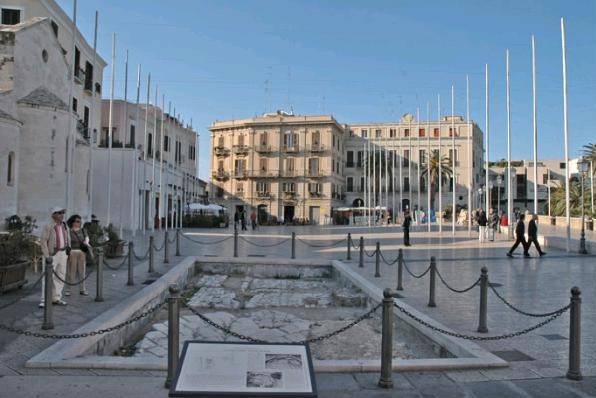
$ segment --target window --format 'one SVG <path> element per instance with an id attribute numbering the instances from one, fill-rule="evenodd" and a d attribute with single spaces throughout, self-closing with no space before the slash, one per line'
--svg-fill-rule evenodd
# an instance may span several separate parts
<path id="1" fill-rule="evenodd" d="M 363 151 L 358 151 L 357 158 L 357 167 L 361 168 L 362 166 L 363 168 Z"/>
<path id="2" fill-rule="evenodd" d="M 380 129 L 376 129 L 375 132 L 375 136 L 376 138 L 380 138 L 382 135 L 382 130 Z"/>
<path id="3" fill-rule="evenodd" d="M 396 138 L 396 137 L 397 133 L 396 135 L 397 130 L 395 128 L 391 128 L 390 131 L 390 138 Z"/>
<path id="4" fill-rule="evenodd" d="M 224 170 L 224 164 L 223 160 L 219 160 L 221 161 L 218 161 L 218 172 L 223 172 Z"/>
<path id="5" fill-rule="evenodd" d="M 8 156 L 7 180 L 7 185 L 9 186 L 13 186 L 14 184 L 14 178 L 15 156 L 15 152 L 11 151 Z"/>
<path id="6" fill-rule="evenodd" d="M 80 51 L 78 47 L 75 47 L 75 51 L 74 70 L 74 75 L 79 78 L 81 77 L 80 74 Z"/>
<path id="7" fill-rule="evenodd" d="M 72 102 L 72 108 L 73 112 L 77 113 L 78 104 L 78 100 L 77 99 L 73 97 Z"/>
<path id="8" fill-rule="evenodd" d="M 308 185 L 309 193 L 313 193 L 320 194 L 321 192 L 321 185 L 318 183 L 309 183 Z"/>
<path id="9" fill-rule="evenodd" d="M 405 177 L 403 186 L 404 192 L 409 192 L 410 188 L 410 184 L 409 177 Z"/>
<path id="10" fill-rule="evenodd" d="M 354 167 L 354 152 L 352 151 L 347 151 L 347 160 L 346 167 L 350 168 L 353 167 Z"/>
<path id="11" fill-rule="evenodd" d="M 264 158 L 261 158 L 259 161 L 259 170 L 265 172 L 268 170 L 268 159 Z"/>
<path id="12" fill-rule="evenodd" d="M 224 148 L 224 139 L 223 135 L 218 137 L 218 146 L 216 147 L 220 148 Z"/>
<path id="13" fill-rule="evenodd" d="M 169 152 L 170 150 L 170 137 L 166 135 L 164 137 L 163 148 L 164 146 L 164 152 Z"/>
<path id="14" fill-rule="evenodd" d="M 266 146 L 267 144 L 267 132 L 264 132 L 260 134 L 260 145 L 262 146 Z"/>
<path id="15" fill-rule="evenodd" d="M 283 142 L 284 146 L 285 149 L 290 150 L 297 150 L 298 139 L 297 134 L 293 133 L 294 132 L 289 132 L 284 134 Z"/>
<path id="16" fill-rule="evenodd" d="M 309 161 L 309 174 L 312 175 L 318 175 L 319 167 L 319 159 L 317 158 L 310 158 Z"/>
<path id="17" fill-rule="evenodd" d="M 418 136 L 421 137 L 425 137 L 426 135 L 425 129 L 423 128 L 419 128 Z"/>
<path id="18" fill-rule="evenodd" d="M 90 62 L 86 62 L 85 67 L 85 76 L 84 89 L 90 91 L 92 91 L 93 83 L 93 66 Z"/>
<path id="19" fill-rule="evenodd" d="M 548 184 L 548 174 L 543 174 L 543 179 L 541 180 L 543 180 L 542 184 Z"/>
<path id="20" fill-rule="evenodd" d="M 85 134 L 84 132 L 85 137 L 89 137 L 90 135 L 88 130 L 89 126 L 90 109 L 86 106 L 84 106 L 84 110 L 83 123 L 85 130 Z"/>
<path id="21" fill-rule="evenodd" d="M 439 137 L 439 128 L 433 128 L 433 136 L 435 137 Z"/>
<path id="22" fill-rule="evenodd" d="M 409 150 L 405 150 L 403 151 L 402 166 L 405 167 L 409 167 L 410 156 L 410 152 Z"/>
<path id="23" fill-rule="evenodd" d="M 320 145 L 320 132 L 318 131 L 316 131 L 312 133 L 312 144 L 313 146 L 317 146 Z"/>
<path id="24" fill-rule="evenodd" d="M 236 194 L 239 196 L 243 196 L 244 192 L 244 184 L 242 182 L 238 182 L 236 185 Z"/>
<path id="25" fill-rule="evenodd" d="M 562 161 L 559 165 L 560 170 L 561 169 L 565 169 L 566 168 L 566 164 L 563 162 Z"/>
<path id="26" fill-rule="evenodd" d="M 336 142 L 335 137 L 335 135 L 333 135 L 332 138 L 332 145 L 334 149 L 335 147 L 335 140 Z"/>
<path id="27" fill-rule="evenodd" d="M 368 137 L 368 134 L 367 129 L 361 129 L 361 137 L 366 138 Z"/>
<path id="28" fill-rule="evenodd" d="M 243 176 L 245 171 L 245 159 L 236 159 L 234 162 L 234 171 L 235 175 L 239 176 Z"/>
<path id="29" fill-rule="evenodd" d="M 147 151 L 148 156 L 152 156 L 153 152 L 153 146 L 152 148 L 153 143 L 152 136 L 153 138 L 153 134 L 152 133 L 148 133 Z"/>
<path id="30" fill-rule="evenodd" d="M 353 192 L 353 179 L 352 177 L 348 177 L 347 180 L 347 192 Z"/>
<path id="31" fill-rule="evenodd" d="M 449 127 L 449 137 L 453 137 L 454 133 L 456 137 L 459 136 L 458 131 L 456 126 L 455 128 Z"/>
<path id="32" fill-rule="evenodd" d="M 453 150 L 451 149 L 449 149 L 449 163 L 451 166 L 454 159 L 457 166 L 458 157 L 458 153 L 456 148 L 455 153 L 455 159 L 453 157 Z"/>
<path id="33" fill-rule="evenodd" d="M 287 182 L 289 183 L 282 183 L 282 191 L 287 193 L 291 193 L 295 192 L 295 183 L 291 182 Z"/>
<path id="34" fill-rule="evenodd" d="M 238 146 L 244 146 L 244 135 L 239 135 L 238 138 Z"/>
<path id="35" fill-rule="evenodd" d="M 359 192 L 364 192 L 364 185 L 365 187 L 364 181 L 364 177 L 361 177 L 360 179 L 360 183 Z"/>
<path id="36" fill-rule="evenodd" d="M 426 151 L 424 150 L 419 150 L 419 161 L 421 165 L 424 164 L 426 164 Z"/>
<path id="37" fill-rule="evenodd" d="M 285 171 L 290 172 L 292 172 L 291 173 L 295 171 L 295 159 L 293 158 L 286 158 L 285 161 Z"/>
<path id="38" fill-rule="evenodd" d="M 135 133 L 136 127 L 133 125 L 130 126 L 129 144 L 134 148 L 135 144 Z"/>
<path id="39" fill-rule="evenodd" d="M 257 192 L 260 193 L 268 193 L 269 191 L 269 183 L 265 182 L 257 182 L 256 187 Z"/>
<path id="40" fill-rule="evenodd" d="M 2 8 L 2 12 L 1 19 L 3 25 L 15 25 L 20 23 L 21 15 L 21 10 L 17 9 Z"/>
<path id="41" fill-rule="evenodd" d="M 404 137 L 409 137 L 410 135 L 410 129 L 404 129 Z"/>

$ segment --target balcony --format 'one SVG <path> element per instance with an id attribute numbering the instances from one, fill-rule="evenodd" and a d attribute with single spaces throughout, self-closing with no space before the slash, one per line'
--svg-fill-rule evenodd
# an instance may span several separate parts
<path id="1" fill-rule="evenodd" d="M 245 194 L 244 191 L 237 191 L 235 194 L 236 198 L 244 198 Z"/>
<path id="2" fill-rule="evenodd" d="M 238 179 L 243 179 L 248 178 L 249 174 L 246 170 L 234 170 L 233 177 L 233 178 Z"/>
<path id="3" fill-rule="evenodd" d="M 325 177 L 324 173 L 323 173 L 319 170 L 314 170 L 310 169 L 312 170 L 308 170 L 308 177 L 314 178 L 319 177 Z"/>
<path id="4" fill-rule="evenodd" d="M 82 68 L 78 67 L 76 67 L 74 75 L 74 82 L 82 85 L 86 79 L 85 76 L 85 72 Z"/>
<path id="5" fill-rule="evenodd" d="M 280 173 L 281 178 L 282 177 L 287 178 L 292 178 L 301 176 L 301 174 L 303 174 L 296 170 L 285 170 Z"/>
<path id="6" fill-rule="evenodd" d="M 230 149 L 226 148 L 222 146 L 218 146 L 214 149 L 216 156 L 226 156 L 230 155 Z"/>
<path id="7" fill-rule="evenodd" d="M 217 171 L 212 173 L 212 177 L 217 180 L 222 181 L 224 181 L 230 178 L 230 174 L 227 172 L 223 170 L 219 170 Z"/>
<path id="8" fill-rule="evenodd" d="M 297 144 L 293 145 L 284 145 L 282 148 L 283 152 L 290 153 L 295 153 L 299 152 L 299 148 Z"/>
<path id="9" fill-rule="evenodd" d="M 296 199 L 297 197 L 297 196 L 296 192 L 292 191 L 284 191 L 283 194 L 284 199 Z"/>
<path id="10" fill-rule="evenodd" d="M 255 171 L 247 172 L 249 176 L 249 177 L 256 178 L 275 178 L 279 177 L 279 172 L 275 171 L 261 170 L 253 170 Z"/>
<path id="11" fill-rule="evenodd" d="M 312 189 L 314 190 L 309 190 L 309 194 L 311 198 L 319 198 L 324 196 L 322 192 L 320 190 Z"/>
<path id="12" fill-rule="evenodd" d="M 249 152 L 249 147 L 246 145 L 235 145 L 234 144 L 233 149 L 234 154 L 243 156 L 248 154 Z"/>
<path id="13" fill-rule="evenodd" d="M 307 147 L 307 151 L 310 152 L 315 153 L 322 152 L 326 151 L 326 147 L 324 145 L 318 144 L 313 144 Z"/>
<path id="14" fill-rule="evenodd" d="M 257 145 L 256 152 L 261 153 L 271 153 L 272 151 L 272 147 L 270 146 L 272 145 L 262 144 L 258 146 Z"/>
<path id="15" fill-rule="evenodd" d="M 269 192 L 261 191 L 262 192 L 257 192 L 257 196 L 259 199 L 263 199 L 270 200 L 274 199 L 274 195 L 273 194 Z"/>

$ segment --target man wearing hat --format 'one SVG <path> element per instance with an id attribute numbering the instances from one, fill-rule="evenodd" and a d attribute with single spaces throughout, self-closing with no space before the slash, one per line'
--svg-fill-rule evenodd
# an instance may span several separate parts
<path id="1" fill-rule="evenodd" d="M 40 240 L 41 248 L 44 258 L 52 257 L 53 261 L 52 263 L 55 274 L 52 275 L 53 293 L 52 301 L 54 305 L 59 305 L 63 306 L 67 304 L 62 298 L 62 291 L 65 284 L 61 281 L 66 279 L 66 272 L 68 256 L 70 249 L 70 235 L 64 222 L 64 215 L 66 211 L 64 208 L 58 206 L 51 209 L 51 213 L 52 221 L 43 228 Z M 45 304 L 45 282 L 42 286 L 42 298 L 39 307 L 43 308 Z M 45 273 L 45 260 L 43 263 L 43 270 Z"/>

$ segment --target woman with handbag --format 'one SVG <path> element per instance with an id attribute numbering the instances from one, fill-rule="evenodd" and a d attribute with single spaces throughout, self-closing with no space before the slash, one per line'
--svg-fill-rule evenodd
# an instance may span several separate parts
<path id="1" fill-rule="evenodd" d="M 86 267 L 86 254 L 90 251 L 89 238 L 82 226 L 81 216 L 77 215 L 72 215 L 67 222 L 71 240 L 71 252 L 68 259 L 67 272 L 69 282 L 79 281 L 79 291 L 81 295 L 87 296 L 88 293 L 85 287 Z M 65 289 L 65 296 L 70 296 L 70 289 Z"/>

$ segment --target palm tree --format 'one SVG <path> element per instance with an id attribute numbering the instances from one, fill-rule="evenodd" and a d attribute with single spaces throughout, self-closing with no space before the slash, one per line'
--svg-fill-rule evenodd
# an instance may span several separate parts
<path id="1" fill-rule="evenodd" d="M 590 162 L 591 162 L 592 170 L 594 172 L 596 172 L 596 144 L 592 143 L 583 146 L 583 152 L 584 158 Z"/>
<path id="2" fill-rule="evenodd" d="M 565 191 L 565 187 L 558 187 L 551 190 L 551 216 L 564 216 L 566 208 Z M 579 182 L 571 179 L 569 189 L 570 197 L 570 212 L 571 216 L 581 216 L 581 186 Z"/>
<path id="3" fill-rule="evenodd" d="M 431 209 L 434 209 L 435 198 L 435 194 L 438 190 L 439 172 L 439 151 L 434 150 L 427 160 L 427 162 L 422 163 L 421 178 L 430 175 L 431 189 L 430 196 L 431 194 Z M 441 168 L 443 185 L 452 175 L 451 160 L 447 156 L 441 157 Z"/>

